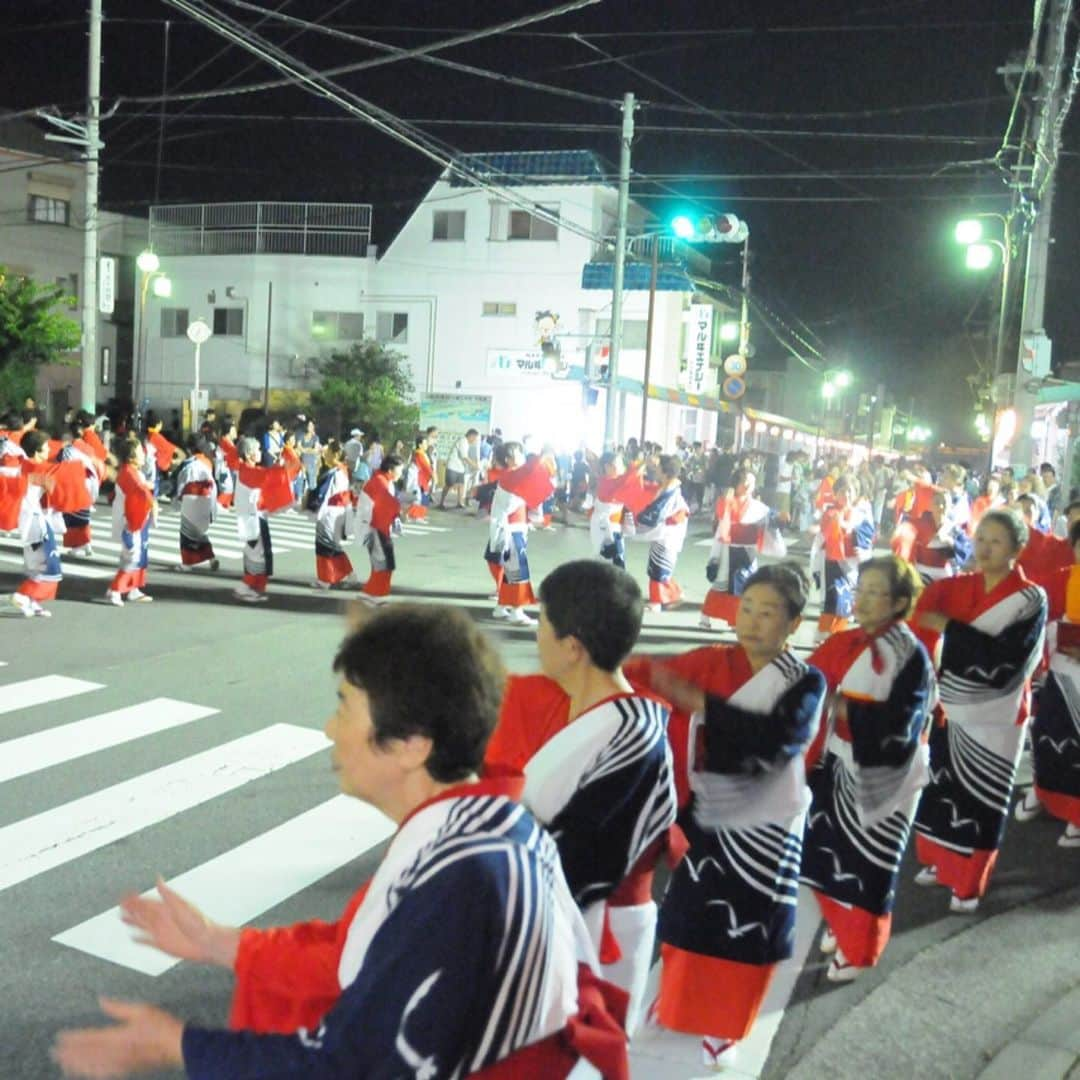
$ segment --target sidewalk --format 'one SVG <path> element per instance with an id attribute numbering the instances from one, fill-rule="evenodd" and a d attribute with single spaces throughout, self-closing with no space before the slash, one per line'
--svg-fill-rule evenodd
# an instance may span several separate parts
<path id="1" fill-rule="evenodd" d="M 791 1080 L 860 1080 L 899 1077 L 999 1080 L 1080 1080 L 1080 887 L 1013 909 L 980 922 L 917 955 L 854 1006 L 784 1075 Z"/>

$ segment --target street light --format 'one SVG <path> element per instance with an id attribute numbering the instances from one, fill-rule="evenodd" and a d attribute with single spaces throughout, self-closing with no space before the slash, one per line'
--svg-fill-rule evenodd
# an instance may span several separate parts
<path id="1" fill-rule="evenodd" d="M 821 392 L 824 399 L 830 400 L 836 396 L 837 386 L 834 382 L 825 382 L 822 386 Z"/>
<path id="2" fill-rule="evenodd" d="M 720 336 L 722 341 L 730 343 L 739 341 L 741 328 L 739 322 L 729 321 L 722 324 L 720 330 Z"/>
<path id="3" fill-rule="evenodd" d="M 954 234 L 957 242 L 966 246 L 965 264 L 968 269 L 975 271 L 984 271 L 993 265 L 993 247 L 1001 251 L 1001 286 L 999 302 L 998 323 L 994 354 L 994 366 L 992 376 L 991 392 L 996 400 L 996 384 L 1002 372 L 1005 341 L 1005 328 L 1011 264 L 1011 241 L 1008 216 L 996 213 L 982 213 L 956 223 Z M 1001 222 L 1003 239 L 983 238 L 983 219 L 992 218 Z M 988 437 L 989 451 L 988 472 L 994 468 L 994 440 Z"/>
<path id="4" fill-rule="evenodd" d="M 142 276 L 139 297 L 139 322 L 132 376 L 132 396 L 136 414 L 141 414 L 140 399 L 140 390 L 145 378 L 145 370 L 147 343 L 146 306 L 151 287 L 155 297 L 164 299 L 172 296 L 172 283 L 164 271 L 160 270 L 160 259 L 153 251 L 145 250 L 136 257 L 136 264 Z"/>
<path id="5" fill-rule="evenodd" d="M 977 219 L 965 219 L 957 223 L 954 233 L 956 242 L 962 245 L 968 245 L 976 243 L 982 239 L 983 231 L 982 222 Z"/>

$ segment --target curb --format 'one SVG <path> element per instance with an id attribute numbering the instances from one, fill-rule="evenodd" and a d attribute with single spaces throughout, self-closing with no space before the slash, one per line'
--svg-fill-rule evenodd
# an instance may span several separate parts
<path id="1" fill-rule="evenodd" d="M 985 1075 L 992 1080 L 1056 1080 L 1071 1073 L 1080 1049 L 1080 887 L 1047 896 L 984 920 L 923 951 L 885 979 L 848 1012 L 785 1075 L 792 1080 L 864 1080 L 868 1076 L 974 1080 Z"/>

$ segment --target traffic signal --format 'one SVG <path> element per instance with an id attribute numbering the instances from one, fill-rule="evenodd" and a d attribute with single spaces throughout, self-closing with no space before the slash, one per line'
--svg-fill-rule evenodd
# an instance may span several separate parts
<path id="1" fill-rule="evenodd" d="M 694 217 L 686 214 L 680 214 L 671 219 L 671 230 L 678 237 L 687 241 L 711 243 L 743 243 L 750 233 L 746 223 L 733 214 L 722 213 L 711 215 L 702 215 Z"/>

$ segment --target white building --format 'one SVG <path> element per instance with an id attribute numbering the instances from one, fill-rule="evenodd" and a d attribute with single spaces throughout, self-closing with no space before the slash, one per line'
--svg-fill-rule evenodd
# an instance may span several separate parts
<path id="1" fill-rule="evenodd" d="M 598 367 L 610 331 L 611 261 L 617 194 L 601 161 L 588 151 L 468 155 L 434 184 L 380 259 L 370 244 L 371 208 L 363 205 L 251 203 L 153 208 L 150 241 L 172 283 L 172 297 L 161 301 L 146 293 L 141 389 L 155 408 L 177 408 L 193 382 L 193 349 L 184 335 L 188 321 L 203 316 L 216 332 L 201 351 L 201 383 L 215 400 L 262 401 L 265 383 L 276 391 L 309 390 L 318 384 L 312 359 L 368 336 L 395 346 L 407 356 L 422 407 L 446 404 L 445 394 L 490 404 L 488 423 L 508 436 L 528 435 L 569 447 L 584 439 L 597 446 L 603 434 L 604 390 L 589 382 L 588 360 Z M 669 445 L 676 434 L 713 440 L 717 413 L 676 390 L 690 379 L 702 394 L 716 393 L 720 304 L 695 294 L 686 267 L 701 256 L 661 239 L 649 383 L 669 391 L 648 404 L 648 437 Z M 618 407 L 620 439 L 640 434 L 651 240 L 635 242 L 638 257 L 628 260 Z M 631 235 L 646 231 L 646 212 L 631 205 Z"/>
<path id="2" fill-rule="evenodd" d="M 42 285 L 60 285 L 76 302 L 69 315 L 80 321 L 81 277 L 84 241 L 85 167 L 65 144 L 47 140 L 33 123 L 0 117 L 0 263 L 12 274 L 29 276 Z M 132 320 L 135 266 L 134 255 L 146 245 L 146 222 L 133 217 L 104 212 L 99 215 L 99 248 L 102 256 L 117 259 L 115 308 L 111 315 L 98 315 L 99 401 L 114 395 L 116 384 L 130 379 L 129 365 L 133 347 Z M 79 401 L 80 369 L 75 356 L 75 365 L 50 365 L 39 372 L 39 402 L 53 416 Z"/>

